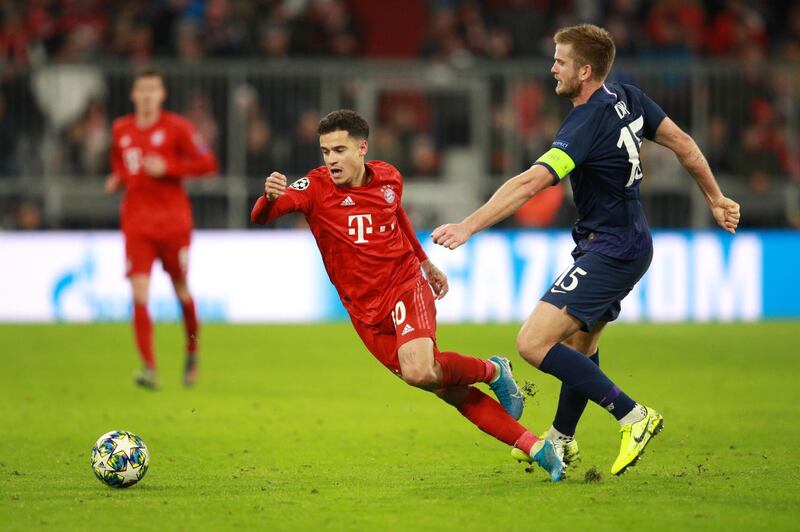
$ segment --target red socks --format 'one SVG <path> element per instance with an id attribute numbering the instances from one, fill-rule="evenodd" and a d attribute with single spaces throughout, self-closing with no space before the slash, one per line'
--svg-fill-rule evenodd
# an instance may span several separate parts
<path id="1" fill-rule="evenodd" d="M 441 387 L 463 386 L 473 384 L 479 382 L 488 383 L 495 376 L 496 366 L 490 361 L 468 356 L 464 356 L 454 352 L 441 352 L 435 349 L 434 354 L 435 361 L 440 365 L 443 374 Z"/>
<path id="2" fill-rule="evenodd" d="M 538 439 L 508 414 L 498 402 L 476 388 L 470 386 L 468 396 L 464 402 L 457 410 L 484 432 L 509 445 L 515 446 L 528 453 L 533 445 Z"/>
<path id="3" fill-rule="evenodd" d="M 198 334 L 199 326 L 193 299 L 190 299 L 188 303 L 181 303 L 185 331 L 187 338 L 187 352 L 190 356 L 195 354 L 197 350 Z"/>
<path id="4" fill-rule="evenodd" d="M 541 439 L 527 431 L 523 434 L 522 434 L 514 444 L 514 448 L 515 447 L 523 451 L 530 456 L 531 450 L 534 444 Z"/>
<path id="5" fill-rule="evenodd" d="M 141 359 L 146 367 L 152 368 L 156 367 L 153 344 L 153 328 L 151 319 L 146 305 L 142 304 L 134 304 L 133 323 L 135 338 Z M 199 325 L 193 300 L 191 300 L 187 303 L 181 304 L 182 308 L 183 318 L 187 339 L 187 354 L 194 355 L 197 350 L 197 346 Z"/>
<path id="6" fill-rule="evenodd" d="M 133 323 L 136 342 L 140 356 L 145 366 L 151 368 L 155 368 L 155 360 L 153 350 L 152 323 L 146 305 L 142 304 L 134 304 L 134 310 Z"/>

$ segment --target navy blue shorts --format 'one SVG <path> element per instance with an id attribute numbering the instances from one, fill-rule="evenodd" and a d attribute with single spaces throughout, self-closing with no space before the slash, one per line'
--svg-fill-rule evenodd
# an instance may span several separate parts
<path id="1" fill-rule="evenodd" d="M 652 258 L 652 251 L 638 259 L 622 260 L 591 252 L 584 253 L 573 251 L 574 264 L 558 277 L 541 299 L 559 308 L 567 307 L 568 313 L 583 323 L 581 330 L 590 332 L 598 322 L 608 322 L 616 320 L 621 310 L 621 301 L 632 289 L 648 269 Z"/>

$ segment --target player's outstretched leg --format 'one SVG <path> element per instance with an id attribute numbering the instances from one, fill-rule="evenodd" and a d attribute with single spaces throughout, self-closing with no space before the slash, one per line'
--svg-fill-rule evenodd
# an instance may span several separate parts
<path id="1" fill-rule="evenodd" d="M 620 453 L 612 468 L 612 474 L 620 474 L 637 462 L 649 440 L 663 427 L 663 420 L 659 414 L 640 405 L 623 392 L 593 363 L 583 355 L 562 344 L 557 344 L 549 350 L 539 367 L 542 371 L 554 375 L 580 393 L 609 411 L 619 421 L 621 428 L 621 446 Z"/>
<path id="2" fill-rule="evenodd" d="M 619 421 L 621 426 L 640 422 L 647 417 L 647 410 L 642 408 L 609 379 L 599 367 L 584 355 L 560 342 L 559 338 L 568 338 L 579 329 L 581 322 L 567 314 L 566 307 L 559 308 L 549 303 L 541 301 L 523 326 L 517 338 L 517 347 L 521 356 L 544 372 L 553 375 L 578 393 L 603 407 Z M 626 447 L 627 451 L 617 460 L 628 464 L 634 463 L 644 449 L 644 444 L 630 447 Z M 625 465 L 614 467 L 615 474 Z"/>
<path id="3" fill-rule="evenodd" d="M 153 351 L 152 324 L 146 305 L 142 304 L 134 304 L 134 314 L 133 325 L 137 347 L 144 366 L 137 374 L 135 378 L 136 384 L 145 388 L 154 390 L 159 388 L 159 385 L 155 360 Z"/>
<path id="4" fill-rule="evenodd" d="M 198 376 L 198 345 L 199 323 L 193 298 L 189 290 L 185 275 L 185 270 L 177 271 L 173 270 L 173 287 L 181 305 L 184 327 L 186 338 L 186 356 L 184 370 L 183 382 L 186 387 L 190 387 L 196 384 Z"/>
<path id="5" fill-rule="evenodd" d="M 510 362 L 506 357 L 494 356 L 488 359 L 496 365 L 498 370 L 496 376 L 488 383 L 499 402 L 510 416 L 517 420 L 521 417 L 524 408 L 525 400 L 523 393 L 514 379 L 512 373 L 512 368 Z"/>
<path id="6" fill-rule="evenodd" d="M 551 442 L 544 442 L 529 431 L 510 416 L 498 402 L 476 388 L 471 386 L 461 386 L 437 390 L 437 395 L 450 404 L 456 407 L 460 413 L 484 432 L 513 447 L 515 451 L 526 457 L 526 461 L 537 464 L 546 471 L 551 481 L 555 482 L 562 479 L 564 470 L 563 462 L 556 456 Z"/>
<path id="7" fill-rule="evenodd" d="M 562 382 L 556 414 L 552 426 L 541 438 L 552 441 L 557 453 L 567 467 L 575 467 L 581 460 L 579 448 L 574 436 L 576 431 L 577 425 L 589 400 L 567 384 Z M 599 367 L 599 350 L 596 350 L 595 354 L 588 358 Z"/>
<path id="8" fill-rule="evenodd" d="M 190 387 L 196 384 L 198 376 L 198 340 L 199 324 L 193 299 L 191 297 L 185 302 L 181 302 L 184 325 L 187 340 L 186 349 L 186 357 L 184 371 L 184 385 Z"/>
<path id="9" fill-rule="evenodd" d="M 135 375 L 135 383 L 145 388 L 156 390 L 159 386 L 153 344 L 153 330 L 152 321 L 147 307 L 149 286 L 149 275 L 143 274 L 134 274 L 129 277 L 133 298 L 133 327 L 137 348 L 144 367 Z"/>
<path id="10" fill-rule="evenodd" d="M 655 410 L 637 404 L 634 415 L 630 415 L 620 420 L 621 426 L 620 430 L 621 438 L 620 450 L 618 456 L 611 469 L 611 474 L 620 475 L 636 464 L 644 452 L 645 448 L 652 438 L 656 436 L 663 428 L 663 417 Z"/>
<path id="11" fill-rule="evenodd" d="M 519 419 L 523 413 L 524 405 L 524 398 L 523 394 L 513 377 L 508 359 L 500 356 L 494 356 L 487 360 L 448 351 L 443 352 L 434 347 L 434 364 L 439 366 L 441 374 L 441 381 L 437 383 L 439 387 L 445 388 L 455 386 L 463 386 L 481 382 L 488 384 L 495 394 L 503 408 L 515 419 Z"/>
<path id="12" fill-rule="evenodd" d="M 512 448 L 512 457 L 520 462 L 532 464 L 535 463 L 550 473 L 551 481 L 557 481 L 566 478 L 567 465 L 563 461 L 554 444 L 551 440 L 541 439 L 533 445 L 529 451 L 524 451 L 518 447 Z"/>
<path id="13" fill-rule="evenodd" d="M 577 466 L 581 460 L 580 451 L 576 440 L 573 435 L 566 435 L 551 427 L 541 438 L 552 442 L 556 453 L 563 462 L 567 468 Z"/>

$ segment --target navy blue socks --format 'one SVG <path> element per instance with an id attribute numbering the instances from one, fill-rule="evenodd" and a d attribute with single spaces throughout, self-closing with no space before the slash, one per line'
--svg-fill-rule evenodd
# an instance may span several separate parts
<path id="1" fill-rule="evenodd" d="M 618 420 L 623 417 L 634 408 L 635 402 L 623 392 L 600 370 L 599 366 L 582 354 L 560 343 L 555 345 L 550 349 L 539 367 L 541 371 L 552 375 L 571 387 L 574 391 L 605 408 Z"/>
<path id="2" fill-rule="evenodd" d="M 574 436 L 575 434 L 577 425 L 588 402 L 587 398 L 576 391 L 566 383 L 562 382 L 558 404 L 554 420 L 552 426 L 561 433 L 568 436 Z M 595 354 L 589 357 L 589 360 L 599 367 L 599 348 Z"/>

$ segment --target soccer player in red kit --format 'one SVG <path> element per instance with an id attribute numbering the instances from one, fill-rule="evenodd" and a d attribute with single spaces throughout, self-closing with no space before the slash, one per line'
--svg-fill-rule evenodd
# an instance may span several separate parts
<path id="1" fill-rule="evenodd" d="M 436 344 L 436 311 L 434 299 L 443 297 L 448 291 L 447 278 L 426 256 L 401 205 L 403 187 L 402 176 L 392 165 L 379 161 L 365 162 L 368 146 L 369 126 L 363 118 L 350 109 L 329 113 L 319 124 L 320 145 L 325 164 L 288 186 L 285 175 L 275 172 L 266 178 L 264 195 L 257 200 L 251 214 L 253 223 L 264 224 L 290 212 L 299 211 L 304 214 L 321 253 L 327 273 L 365 346 L 382 364 L 410 385 L 435 393 L 483 431 L 525 452 L 556 481 L 562 478 L 563 465 L 550 442 L 538 438 L 517 422 L 522 413 L 524 403 L 521 391 L 513 379 L 508 359 L 496 356 L 486 360 L 440 350 Z M 479 382 L 487 383 L 498 398 L 499 403 L 472 385 Z"/>
<path id="2" fill-rule="evenodd" d="M 147 309 L 150 273 L 154 260 L 159 259 L 170 277 L 181 306 L 187 339 L 184 384 L 191 387 L 197 380 L 197 357 L 198 323 L 194 302 L 187 283 L 188 253 L 193 223 L 191 206 L 181 181 L 185 178 L 215 173 L 217 169 L 216 157 L 208 148 L 195 128 L 186 118 L 161 109 L 167 93 L 162 77 L 156 70 L 144 70 L 135 76 L 131 93 L 134 113 L 116 119 L 113 124 L 111 158 L 112 174 L 106 179 L 106 191 L 113 192 L 125 188 L 120 214 L 122 231 L 125 237 L 126 267 L 133 294 L 133 324 L 136 342 L 144 366 L 135 378 L 138 385 L 156 390 L 159 386 L 152 337 L 152 322 Z"/>

